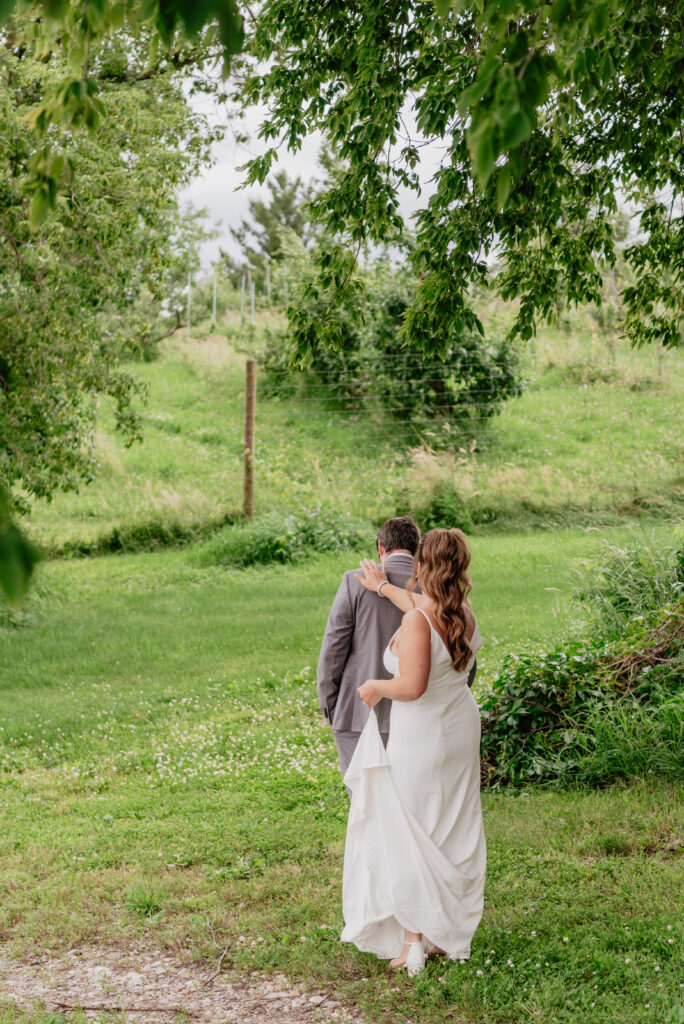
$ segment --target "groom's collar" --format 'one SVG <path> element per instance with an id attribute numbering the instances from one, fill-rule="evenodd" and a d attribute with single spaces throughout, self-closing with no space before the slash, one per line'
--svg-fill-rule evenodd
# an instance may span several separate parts
<path id="1" fill-rule="evenodd" d="M 399 557 L 411 560 L 412 563 L 414 556 L 409 553 L 405 552 L 390 552 L 384 556 L 385 561 L 391 558 L 399 558 Z"/>

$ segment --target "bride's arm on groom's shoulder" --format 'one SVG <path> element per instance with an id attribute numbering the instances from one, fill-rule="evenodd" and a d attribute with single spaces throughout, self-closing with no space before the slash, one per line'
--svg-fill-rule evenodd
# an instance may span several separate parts
<path id="1" fill-rule="evenodd" d="M 383 696 L 392 700 L 405 701 L 416 700 L 424 694 L 427 688 L 431 661 L 431 637 L 429 624 L 422 614 L 410 611 L 404 617 L 401 629 L 399 663 L 399 675 L 392 679 L 368 680 L 357 690 L 365 705 L 372 708 Z"/>
<path id="2" fill-rule="evenodd" d="M 405 612 L 415 607 L 416 602 L 414 597 L 402 587 L 390 583 L 384 571 L 377 566 L 375 562 L 364 559 L 361 563 L 361 572 L 355 574 L 355 578 L 366 589 L 378 593 L 383 598 L 387 598 L 401 610 Z"/>

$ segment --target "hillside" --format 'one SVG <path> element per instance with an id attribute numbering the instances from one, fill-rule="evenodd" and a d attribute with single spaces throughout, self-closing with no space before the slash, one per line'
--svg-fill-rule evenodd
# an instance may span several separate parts
<path id="1" fill-rule="evenodd" d="M 486 425 L 466 450 L 438 451 L 428 429 L 420 445 L 402 423 L 332 408 L 323 394 L 296 391 L 288 398 L 258 398 L 256 510 L 311 508 L 321 502 L 376 521 L 394 513 L 398 506 L 419 510 L 429 505 L 435 486 L 446 483 L 467 506 L 475 532 L 618 524 L 633 517 L 673 517 L 684 509 L 684 439 L 681 410 L 684 406 L 684 352 L 659 353 L 607 347 L 583 327 L 574 337 L 547 330 L 525 359 L 526 391 Z M 149 401 L 143 412 L 144 441 L 126 450 L 114 432 L 111 410 L 104 404 L 97 441 L 100 468 L 96 479 L 77 494 L 58 494 L 51 504 L 37 502 L 27 524 L 33 536 L 50 545 L 96 538 L 117 527 L 157 520 L 203 526 L 241 508 L 244 357 L 236 351 L 237 320 L 228 318 L 214 334 L 201 329 L 189 344 L 180 333 L 163 345 L 159 361 L 132 367 L 149 388 Z"/>

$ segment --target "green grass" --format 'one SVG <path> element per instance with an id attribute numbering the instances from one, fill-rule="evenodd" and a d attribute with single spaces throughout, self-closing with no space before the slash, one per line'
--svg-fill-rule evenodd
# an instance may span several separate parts
<path id="1" fill-rule="evenodd" d="M 681 791 L 647 777 L 636 786 L 593 792 L 484 795 L 489 857 L 486 912 L 468 965 L 434 964 L 416 985 L 387 975 L 386 966 L 339 943 L 341 870 L 347 805 L 329 732 L 318 720 L 312 671 L 323 626 L 340 573 L 354 561 L 343 555 L 319 557 L 301 565 L 244 570 L 198 569 L 187 551 L 44 564 L 22 624 L 0 634 L 0 660 L 5 667 L 0 685 L 0 938 L 18 954 L 90 944 L 128 945 L 148 940 L 186 958 L 217 958 L 216 941 L 231 948 L 223 966 L 234 972 L 281 970 L 301 985 L 327 986 L 364 1008 L 369 1020 L 466 1021 L 470 1024 L 663 1021 L 680 998 L 678 977 Z M 567 631 L 575 614 L 568 595 L 572 556 L 596 556 L 602 539 L 595 531 L 571 531 L 474 539 L 475 605 L 487 643 L 481 658 L 483 677 L 491 676 L 506 651 Z M 627 531 L 613 530 L 609 539 L 624 542 Z M 655 544 L 668 544 L 669 534 L 660 529 Z"/>
<path id="2" fill-rule="evenodd" d="M 682 791 L 647 773 L 632 786 L 593 791 L 484 795 L 489 862 L 485 914 L 468 965 L 435 964 L 415 983 L 388 975 L 386 966 L 339 943 L 342 859 L 347 806 L 330 733 L 318 720 L 313 673 L 322 631 L 339 576 L 358 556 L 323 554 L 300 564 L 242 570 L 198 565 L 196 549 L 44 562 L 21 616 L 0 615 L 0 939 L 18 955 L 79 945 L 157 944 L 181 958 L 219 958 L 216 943 L 230 948 L 223 967 L 243 977 L 247 970 L 282 971 L 302 986 L 326 986 L 362 1007 L 369 1021 L 484 1024 L 681 1024 L 681 907 Z M 683 355 L 668 353 L 661 382 L 656 353 L 609 351 L 580 321 L 571 337 L 548 331 L 528 358 L 529 389 L 494 421 L 473 452 L 439 456 L 426 445 L 406 452 L 396 428 L 333 412 L 321 400 L 259 401 L 257 418 L 257 510 L 298 510 L 324 501 L 337 511 L 377 519 L 393 513 L 400 492 L 419 502 L 440 479 L 455 483 L 473 509 L 493 512 L 493 527 L 507 532 L 472 537 L 474 605 L 485 639 L 476 687 L 493 679 L 506 653 L 545 644 L 582 625 L 570 596 L 574 559 L 597 559 L 604 538 L 624 545 L 638 515 L 657 550 L 673 542 L 666 520 L 681 511 L 681 434 L 677 421 L 684 391 Z M 138 546 L 199 536 L 241 505 L 243 364 L 225 339 L 204 334 L 187 349 L 181 337 L 168 342 L 159 363 L 135 367 L 150 387 L 143 444 L 126 451 L 115 437 L 106 404 L 98 439 L 101 472 L 92 486 L 35 507 L 28 523 L 31 535 L 56 547 L 98 542 L 113 533 Z M 4 1008 L 0 997 L 0 1024 L 55 1024 L 59 1017 Z"/>
<path id="3" fill-rule="evenodd" d="M 429 429 L 423 445 L 404 446 L 405 430 L 401 423 L 379 422 L 365 415 L 332 411 L 321 398 L 259 399 L 257 411 L 256 512 L 307 509 L 323 501 L 343 512 L 379 520 L 394 513 L 400 495 L 417 507 L 438 481 L 451 481 L 471 507 L 481 530 L 613 524 L 627 517 L 650 515 L 681 516 L 683 497 L 681 409 L 684 398 L 684 354 L 666 353 L 664 381 L 657 376 L 657 356 L 618 346 L 614 367 L 604 346 L 579 324 L 571 338 L 548 330 L 537 341 L 534 360 L 527 358 L 528 390 L 485 427 L 474 450 L 442 455 L 431 450 Z M 112 411 L 104 402 L 98 439 L 99 471 L 97 480 L 77 494 L 57 495 L 51 504 L 37 503 L 27 523 L 33 536 L 49 545 L 63 547 L 93 541 L 118 529 L 144 542 L 145 524 L 152 522 L 158 536 L 160 523 L 181 524 L 179 535 L 208 527 L 242 508 L 243 360 L 222 336 L 204 334 L 188 346 L 180 335 L 164 344 L 160 361 L 133 367 L 149 388 L 149 403 L 143 412 L 144 442 L 126 450 L 114 432 Z"/>

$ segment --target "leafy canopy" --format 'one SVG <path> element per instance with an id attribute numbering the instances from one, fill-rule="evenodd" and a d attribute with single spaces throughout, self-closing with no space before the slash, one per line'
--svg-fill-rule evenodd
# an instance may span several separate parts
<path id="1" fill-rule="evenodd" d="M 44 139 L 43 152 L 29 167 L 25 188 L 31 194 L 30 223 L 35 231 L 56 204 L 66 158 L 59 145 L 59 133 L 84 130 L 94 135 L 110 114 L 104 95 L 109 84 L 151 80 L 182 68 L 200 69 L 209 60 L 223 60 L 225 75 L 232 55 L 240 51 L 243 41 L 243 20 L 233 0 L 29 0 L 0 0 L 0 48 L 27 55 L 51 67 L 53 74 L 45 78 L 26 115 L 34 132 Z M 128 49 L 134 49 L 136 59 L 133 64 L 127 60 Z"/>
<path id="2" fill-rule="evenodd" d="M 130 442 L 139 435 L 134 403 L 140 388 L 134 378 L 120 367 L 138 327 L 129 316 L 140 293 L 163 300 L 180 221 L 176 192 L 206 161 L 212 137 L 201 118 L 190 109 L 181 87 L 169 76 L 110 84 L 100 97 L 105 113 L 97 133 L 61 131 L 59 159 L 47 150 L 28 124 L 27 115 L 63 73 L 63 65 L 55 55 L 48 63 L 6 46 L 0 49 L 0 225 L 0 486 L 20 504 L 29 496 L 48 497 L 57 489 L 74 488 L 96 470 L 93 435 L 99 395 L 112 397 L 118 425 Z M 55 212 L 33 231 L 27 213 L 31 198 L 26 186 L 31 168 L 60 159 L 60 189 L 55 197 Z M 130 41 L 122 40 L 118 59 L 130 69 L 140 66 L 142 55 Z"/>
<path id="3" fill-rule="evenodd" d="M 405 339 L 426 352 L 446 353 L 454 335 L 483 330 L 471 300 L 472 287 L 484 283 L 517 304 L 513 333 L 528 339 L 539 320 L 554 314 L 560 297 L 570 303 L 601 302 L 602 270 L 616 261 L 615 214 L 620 203 L 634 211 L 633 229 L 624 254 L 632 281 L 624 290 L 624 330 L 634 343 L 680 344 L 683 320 L 684 248 L 681 81 L 684 77 L 684 8 L 648 0 L 489 0 L 437 0 L 437 4 L 412 0 L 342 2 L 264 0 L 248 43 L 240 94 L 244 104 L 264 104 L 269 112 L 260 129 L 270 148 L 247 164 L 249 181 L 265 181 L 282 144 L 295 151 L 317 130 L 343 161 L 345 170 L 312 206 L 329 237 L 336 240 L 318 254 L 318 278 L 289 311 L 301 361 L 308 362 L 319 343 L 339 344 L 334 308 L 358 296 L 355 262 L 363 245 L 392 242 L 402 234 L 397 195 L 402 188 L 419 192 L 420 148 L 430 140 L 444 149 L 431 196 L 416 217 L 417 236 L 411 262 L 420 283 L 405 319 Z"/>

